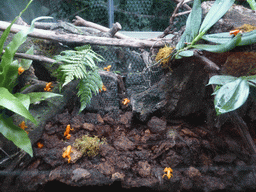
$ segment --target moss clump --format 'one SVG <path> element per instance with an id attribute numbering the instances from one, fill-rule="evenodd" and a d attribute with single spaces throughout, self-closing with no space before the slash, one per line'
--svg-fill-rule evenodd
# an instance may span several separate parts
<path id="1" fill-rule="evenodd" d="M 167 67 L 167 65 L 171 59 L 171 56 L 170 56 L 174 49 L 174 47 L 169 47 L 165 45 L 165 47 L 161 48 L 157 54 L 155 59 L 156 61 L 161 63 L 162 65 L 163 63 L 163 67 Z"/>
<path id="2" fill-rule="evenodd" d="M 249 32 L 255 30 L 256 30 L 256 26 L 254 26 L 249 24 L 245 24 L 237 28 L 240 30 L 244 32 Z"/>
<path id="3" fill-rule="evenodd" d="M 99 147 L 100 145 L 105 143 L 105 139 L 103 138 L 101 141 L 97 136 L 91 137 L 87 135 L 84 135 L 80 138 L 76 139 L 73 145 L 76 148 L 81 152 L 86 155 L 90 157 L 92 157 L 96 156 L 99 152 Z"/>

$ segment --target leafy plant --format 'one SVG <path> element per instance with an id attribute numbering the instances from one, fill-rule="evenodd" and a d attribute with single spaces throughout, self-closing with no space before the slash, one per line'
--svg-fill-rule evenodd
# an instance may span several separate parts
<path id="1" fill-rule="evenodd" d="M 20 45 L 22 45 L 26 40 L 29 33 L 33 31 L 35 21 L 42 19 L 47 19 L 51 17 L 40 17 L 33 20 L 30 28 L 21 31 L 15 34 L 11 42 L 6 46 L 5 51 L 1 57 L 0 70 L 0 131 L 5 137 L 13 142 L 17 146 L 22 149 L 26 152 L 31 156 L 33 156 L 32 146 L 29 138 L 26 132 L 19 127 L 13 124 L 12 118 L 7 115 L 7 111 L 11 111 L 27 119 L 36 124 L 37 123 L 33 116 L 30 114 L 29 109 L 30 104 L 37 100 L 46 99 L 44 98 L 49 97 L 62 96 L 58 94 L 48 93 L 37 93 L 36 98 L 30 94 L 25 94 L 17 93 L 13 94 L 13 87 L 17 84 L 18 72 L 18 67 L 23 67 L 24 70 L 29 68 L 32 62 L 28 60 L 23 60 L 19 64 L 17 60 L 13 60 L 15 54 Z M 28 7 L 32 0 L 31 0 L 23 11 L 15 18 L 7 29 L 3 33 L 0 39 L 0 53 L 2 53 L 5 40 L 6 40 L 10 32 L 10 28 L 17 19 Z M 33 48 L 32 46 L 27 53 L 33 53 Z"/>
<path id="2" fill-rule="evenodd" d="M 103 85 L 101 78 L 98 72 L 98 68 L 95 62 L 104 61 L 102 57 L 93 51 L 89 45 L 87 45 L 80 47 L 76 47 L 75 50 L 69 50 L 61 52 L 61 54 L 55 57 L 56 62 L 63 62 L 59 67 L 56 72 L 57 78 L 60 83 L 60 89 L 66 85 L 73 80 L 77 79 L 80 80 L 78 87 L 78 92 L 77 94 L 80 98 L 81 106 L 79 112 L 83 111 L 87 104 L 89 104 L 92 97 L 92 91 L 96 95 L 102 87 Z"/>
<path id="3" fill-rule="evenodd" d="M 216 0 L 208 13 L 201 24 L 202 17 L 202 13 L 200 0 L 194 0 L 193 8 L 187 20 L 186 29 L 176 47 L 176 51 L 173 54 L 177 60 L 183 57 L 188 57 L 193 56 L 193 50 L 197 49 L 206 51 L 219 53 L 228 51 L 232 49 L 237 46 L 248 45 L 256 42 L 256 30 L 243 34 L 239 33 L 235 36 L 228 32 L 208 35 L 206 35 L 207 31 L 226 13 L 236 0 Z M 202 44 L 195 44 L 202 39 L 212 42 L 216 43 L 216 45 Z"/>
<path id="4" fill-rule="evenodd" d="M 238 78 L 238 77 L 219 75 L 214 75 L 210 80 L 208 84 L 209 85 L 213 84 L 222 86 L 213 93 L 215 96 L 214 103 L 217 114 L 218 115 L 232 111 L 237 109 L 243 105 L 246 101 L 249 95 L 250 86 L 252 86 L 256 87 L 256 84 L 253 84 L 253 81 L 256 81 L 256 76 L 247 76 L 249 77 L 243 76 Z"/>
<path id="5" fill-rule="evenodd" d="M 200 0 L 194 0 L 193 8 L 187 20 L 186 27 L 185 31 L 182 36 L 176 47 L 176 51 L 175 51 L 170 55 L 178 59 L 184 57 L 188 57 L 193 56 L 195 50 L 202 50 L 219 53 L 228 51 L 238 46 L 247 45 L 251 44 L 256 43 L 256 30 L 243 34 L 239 33 L 235 35 L 231 34 L 228 32 L 207 35 L 206 33 L 229 9 L 233 4 L 236 0 L 216 0 L 203 21 L 201 23 L 201 17 L 202 13 Z M 208 85 L 214 84 L 218 86 L 213 94 L 215 95 L 214 103 L 217 114 L 218 115 L 232 111 L 237 109 L 244 104 L 248 97 L 249 96 L 250 88 L 256 88 L 256 76 L 247 76 L 237 77 L 220 75 L 216 75 L 211 78 Z M 215 43 L 215 45 L 203 44 L 195 44 L 202 39 L 211 42 Z"/>

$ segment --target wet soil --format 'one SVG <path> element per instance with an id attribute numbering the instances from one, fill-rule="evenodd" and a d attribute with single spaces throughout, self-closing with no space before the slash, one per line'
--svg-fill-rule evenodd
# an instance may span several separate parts
<path id="1" fill-rule="evenodd" d="M 209 130 L 207 126 L 200 120 L 195 123 L 196 118 L 192 121 L 182 120 L 168 122 L 162 117 L 152 117 L 148 123 L 140 123 L 133 118 L 132 112 L 128 111 L 121 111 L 120 115 L 117 119 L 111 114 L 107 114 L 103 116 L 95 113 L 71 114 L 66 110 L 62 114 L 58 114 L 46 124 L 43 135 L 39 141 L 44 144 L 43 148 L 34 147 L 34 157 L 15 179 L 12 187 L 13 191 L 49 191 L 52 185 L 56 186 L 78 190 L 87 189 L 91 187 L 115 187 L 125 189 L 160 191 L 219 191 L 217 190 L 240 191 L 251 190 L 256 188 L 256 173 L 254 165 L 247 150 L 245 149 L 240 137 L 231 124 L 226 123 L 220 132 L 213 130 Z M 94 157 L 80 156 L 75 152 L 71 154 L 71 163 L 62 157 L 63 148 L 73 144 L 75 139 L 87 134 L 90 136 L 97 136 L 106 140 L 105 144 L 100 145 L 99 154 Z M 169 179 L 163 176 L 165 167 L 171 167 L 173 171 L 173 176 Z M 64 133 L 69 123 L 74 130 L 70 132 L 71 138 L 66 140 Z"/>

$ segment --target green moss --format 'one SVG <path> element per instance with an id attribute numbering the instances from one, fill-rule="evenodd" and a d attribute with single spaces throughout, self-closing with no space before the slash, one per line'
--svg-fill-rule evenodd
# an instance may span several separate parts
<path id="1" fill-rule="evenodd" d="M 92 157 L 96 156 L 99 152 L 99 146 L 104 143 L 106 143 L 104 137 L 101 141 L 97 136 L 91 137 L 87 135 L 85 135 L 80 138 L 76 139 L 73 145 L 76 148 L 84 154 L 90 157 Z"/>

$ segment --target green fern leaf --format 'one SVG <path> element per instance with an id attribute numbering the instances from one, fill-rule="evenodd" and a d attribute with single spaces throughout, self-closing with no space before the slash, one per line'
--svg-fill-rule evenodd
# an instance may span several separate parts
<path id="1" fill-rule="evenodd" d="M 89 72 L 88 73 L 88 77 L 85 79 L 80 80 L 79 84 L 78 85 L 78 89 L 79 89 L 77 94 L 80 99 L 81 106 L 79 112 L 79 113 L 85 109 L 88 103 L 89 105 L 92 97 L 92 92 L 96 95 L 102 87 L 103 84 L 99 74 L 98 71 L 91 71 Z"/>
<path id="2" fill-rule="evenodd" d="M 62 62 L 62 63 L 57 70 L 57 78 L 61 85 L 60 87 L 63 87 L 73 80 L 76 79 L 86 79 L 88 75 L 88 71 L 93 71 L 98 70 L 98 66 L 97 68 L 96 63 L 97 62 L 103 61 L 103 58 L 92 50 L 90 46 L 86 45 L 87 46 L 77 47 L 76 46 L 75 50 L 68 50 L 61 52 L 61 54 L 55 57 L 56 61 L 56 63 L 58 62 Z"/>
<path id="3" fill-rule="evenodd" d="M 79 92 L 77 94 L 80 99 L 81 105 L 79 113 L 84 110 L 87 104 L 89 104 L 93 95 L 92 93 L 97 94 L 101 88 L 102 89 L 103 84 L 100 76 L 98 72 L 98 68 L 96 62 L 104 61 L 102 57 L 93 51 L 90 46 L 86 45 L 81 47 L 76 47 L 75 50 L 68 50 L 61 52 L 61 54 L 55 57 L 56 61 L 62 63 L 57 70 L 57 78 L 60 83 L 60 89 L 67 84 L 73 80 L 78 79 L 80 81 L 77 87 Z"/>

